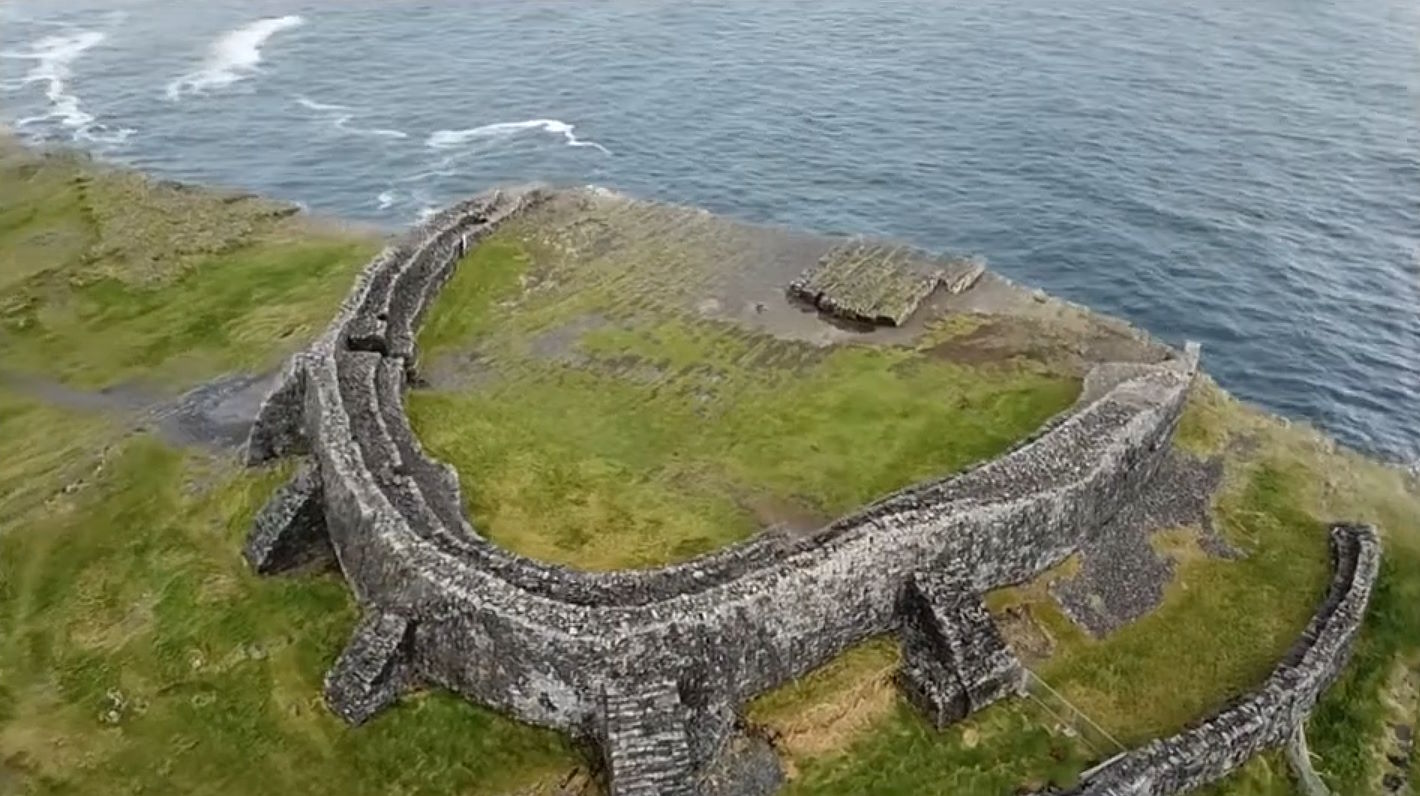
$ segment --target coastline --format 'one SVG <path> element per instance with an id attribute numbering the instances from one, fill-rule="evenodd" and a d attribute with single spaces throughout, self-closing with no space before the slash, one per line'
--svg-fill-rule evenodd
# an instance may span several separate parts
<path id="1" fill-rule="evenodd" d="M 1126 718 L 1091 686 L 1091 660 L 1119 647 L 1130 649 L 1130 638 L 1160 639 L 1171 633 L 1203 644 L 1189 629 L 1205 615 L 1215 622 L 1220 614 L 1208 614 L 1177 589 L 1191 580 L 1196 588 L 1216 588 L 1227 579 L 1279 584 L 1315 590 L 1324 581 L 1325 539 L 1310 532 L 1316 518 L 1327 514 L 1363 517 L 1376 520 L 1386 535 L 1388 556 L 1398 547 L 1402 559 L 1420 549 L 1420 533 L 1405 516 L 1416 500 L 1414 483 L 1406 488 L 1399 469 L 1374 463 L 1359 454 L 1342 449 L 1322 434 L 1275 418 L 1235 401 L 1204 379 L 1191 399 L 1181 432 L 1180 446 L 1195 455 L 1223 457 L 1229 483 L 1221 488 L 1214 514 L 1230 540 L 1252 551 L 1252 560 L 1236 564 L 1195 554 L 1190 537 L 1171 541 L 1172 580 L 1162 608 L 1101 644 L 1079 636 L 1051 605 L 1048 589 L 1032 592 L 1030 586 L 993 598 L 996 611 L 1015 610 L 1036 614 L 1055 639 L 1056 652 L 1038 666 L 1122 736 L 1136 740 L 1163 733 L 1191 715 L 1197 715 L 1218 699 L 1217 683 L 1200 684 L 1179 673 L 1184 699 L 1171 703 L 1163 715 Z M 210 669 L 208 662 L 242 645 L 257 643 L 264 648 L 263 656 L 285 656 L 286 665 L 298 658 L 308 700 L 311 682 L 333 658 L 353 616 L 343 589 L 325 579 L 306 585 L 261 582 L 244 573 L 235 555 L 249 518 L 281 473 L 233 474 L 227 456 L 168 450 L 166 445 L 137 430 L 115 430 L 105 413 L 74 413 L 25 398 L 8 397 L 16 417 L 31 418 L 24 426 L 12 426 L 8 431 L 21 440 L 12 473 L 6 475 L 6 495 L 34 495 L 13 504 L 0 519 L 0 534 L 19 560 L 31 561 L 47 573 L 43 578 L 67 579 L 70 573 L 59 561 L 48 558 L 33 537 L 47 526 L 61 538 L 84 539 L 103 550 L 110 543 L 104 529 L 119 530 L 101 519 L 123 504 L 140 511 L 131 501 L 148 476 L 144 467 L 165 479 L 192 480 L 189 468 L 216 474 L 217 486 L 200 487 L 195 494 L 167 496 L 183 509 L 173 512 L 180 520 L 158 523 L 159 533 L 185 538 L 185 527 L 196 517 L 224 528 L 221 539 L 203 542 L 211 547 L 201 556 L 186 555 L 172 564 L 165 577 L 185 578 L 188 567 L 197 566 L 228 584 L 213 599 L 227 612 L 236 612 L 262 632 L 224 635 L 227 631 L 213 625 L 201 639 L 182 635 L 190 616 L 166 628 L 162 615 L 136 620 L 139 640 L 152 633 L 199 650 L 204 662 L 193 670 L 220 680 L 226 670 Z M 111 300 L 101 291 L 118 290 L 127 273 L 118 263 L 95 270 L 92 263 L 60 264 L 26 277 L 25 305 L 6 308 L 6 349 L 20 353 L 21 370 L 41 374 L 78 388 L 103 389 L 137 373 L 163 372 L 175 385 L 191 387 L 235 367 L 269 368 L 316 333 L 346 289 L 349 276 L 369 252 L 374 241 L 330 243 L 333 259 L 295 260 L 290 267 L 242 254 L 254 246 L 248 242 L 215 252 L 211 261 L 179 262 L 153 270 L 140 285 L 123 287 Z M 1369 640 L 1363 640 L 1358 668 L 1324 704 L 1319 738 L 1311 738 L 1313 750 L 1323 755 L 1323 761 L 1344 759 L 1360 767 L 1341 773 L 1321 765 L 1322 777 L 1369 776 L 1369 768 L 1337 752 L 1360 739 L 1369 751 L 1375 730 L 1374 696 L 1394 662 L 1410 654 L 1402 630 L 1410 626 L 1369 625 Z M 117 679 L 103 676 L 68 709 L 82 714 L 94 700 L 106 700 L 105 688 L 119 691 L 122 703 L 107 709 L 118 716 L 110 725 L 120 727 L 130 748 L 141 750 L 149 709 L 174 718 L 176 706 L 144 685 L 121 673 L 155 672 L 160 681 L 173 676 L 162 661 L 149 662 L 140 648 L 151 640 L 132 646 L 125 639 L 102 641 L 95 647 Z M 223 311 L 221 326 L 245 330 L 236 337 L 203 343 L 192 357 L 161 343 L 165 330 L 132 326 L 136 321 L 123 318 L 125 301 L 158 302 L 177 306 L 167 318 L 169 329 L 182 329 L 200 342 L 216 315 L 200 314 L 196 325 L 183 312 L 203 306 L 204 287 L 194 277 L 216 265 L 231 264 L 272 269 L 268 278 L 280 278 L 275 290 L 264 290 L 261 279 L 238 291 L 212 299 L 212 307 Z M 772 694 L 750 711 L 806 749 L 812 746 L 803 727 L 812 706 L 824 698 L 821 689 L 814 699 L 796 700 L 792 694 Z M 1298 629 L 1298 610 L 1283 608 L 1279 626 L 1261 631 L 1262 640 L 1242 643 L 1256 659 L 1229 672 L 1223 691 L 1255 683 L 1257 667 L 1277 658 L 1276 644 L 1285 643 Z M 526 730 L 493 725 L 532 759 L 520 769 L 528 773 L 567 765 L 561 741 Z M 873 761 L 872 742 L 884 721 L 900 728 L 911 719 L 894 716 L 890 700 L 851 733 L 855 759 Z M 337 607 L 313 640 L 290 641 L 290 627 L 308 626 L 313 620 L 298 603 L 317 598 Z M 341 729 L 320 716 L 305 717 L 322 737 L 346 743 L 381 744 L 381 733 Z M 487 718 L 465 706 L 436 700 L 442 719 L 481 734 L 490 732 Z M 872 700 L 881 700 L 882 694 L 869 674 L 883 664 L 881 654 L 869 654 L 865 665 L 847 667 L 847 679 L 861 683 L 828 690 L 853 693 L 855 687 L 866 688 Z M 104 579 L 101 593 L 138 597 L 155 587 L 150 574 Z M 102 308 L 114 320 L 110 327 L 87 327 L 94 315 L 77 314 L 78 324 L 67 332 L 55 323 L 61 311 L 76 304 Z M 270 245 L 286 246 L 304 234 L 282 226 L 278 218 L 269 229 L 260 221 L 256 249 Z M 146 351 L 143 359 L 115 359 L 113 350 L 95 349 L 97 336 L 130 335 L 128 348 Z M 419 713 L 430 708 L 398 709 L 385 721 L 419 737 Z M 806 770 L 796 787 L 825 782 L 824 766 L 808 753 L 794 763 Z M 844 666 L 830 663 L 830 673 L 810 675 L 789 689 L 810 692 L 823 687 L 824 677 L 845 677 Z M 29 323 L 48 324 L 71 351 L 64 353 L 40 336 L 26 336 Z M 65 225 L 46 222 L 40 239 L 48 251 L 58 251 L 55 241 L 65 240 Z M 1273 545 L 1307 564 L 1294 573 L 1285 564 L 1269 563 Z M 1142 675 L 1159 662 L 1136 648 L 1124 664 L 1144 667 L 1136 673 Z M 954 731 L 935 741 L 949 745 L 958 761 L 966 739 L 962 731 Z M 1381 577 L 1391 590 L 1409 593 L 1408 578 L 1393 570 Z M 49 620 L 43 603 L 26 610 L 32 633 Z M 66 506 L 76 524 L 60 519 L 57 527 L 37 513 Z M 990 736 L 1006 750 L 1014 737 L 1029 737 L 1031 730 L 998 731 Z M 102 614 L 112 626 L 122 626 L 125 604 L 120 601 Z M 95 742 L 75 729 L 58 735 L 82 746 Z M 222 704 L 244 704 L 245 696 L 221 689 Z M 339 225 L 312 233 L 316 238 L 345 237 Z M 238 660 L 230 671 L 244 672 L 266 657 Z M 1229 566 L 1255 567 L 1251 575 L 1240 579 Z M 51 764 L 28 759 L 19 769 L 24 772 Z M 122 760 L 106 758 L 112 774 L 124 771 Z M 47 197 L 64 196 L 62 179 L 56 181 Z M 1007 724 L 1018 718 L 1015 713 L 992 713 L 992 722 L 1011 717 Z M 36 697 L 28 691 L 15 698 L 32 707 Z M 91 470 L 96 442 L 102 449 L 97 470 Z M 291 303 L 291 295 L 310 294 L 310 303 Z M 404 754 L 394 747 L 374 752 L 375 756 Z M 972 332 L 948 338 L 963 346 Z M 217 360 L 201 364 L 204 346 Z M 56 422 L 69 424 L 62 435 L 52 431 Z M 193 291 L 171 299 L 163 291 Z M 97 560 L 81 556 L 84 566 L 96 566 Z M 272 737 L 286 737 L 284 729 L 271 729 Z M 283 642 L 301 649 L 281 653 Z M 45 272 L 60 276 L 58 284 L 44 277 Z M 106 623 L 101 618 L 93 632 L 102 633 Z M 297 778 L 301 776 L 294 768 L 281 776 Z M 66 653 L 65 666 L 74 666 L 72 653 Z M 282 682 L 275 689 L 293 688 L 293 682 Z M 1298 515 L 1288 501 L 1306 508 Z M 192 231 L 178 228 L 180 241 Z M 288 598 L 291 594 L 305 594 L 292 604 Z M 270 612 L 270 618 L 258 619 L 259 611 Z M 50 416 L 49 427 L 36 421 Z M 195 564 L 209 555 L 213 563 Z M 216 495 L 204 494 L 203 489 L 216 489 Z M 1365 715 L 1352 715 L 1363 706 Z M 1274 502 L 1279 493 L 1288 500 Z M 1142 687 L 1131 682 L 1127 690 Z M 1393 603 L 1383 610 L 1396 611 Z M 1060 572 L 1047 577 L 1059 580 Z M 69 770 L 65 776 L 81 776 Z"/>

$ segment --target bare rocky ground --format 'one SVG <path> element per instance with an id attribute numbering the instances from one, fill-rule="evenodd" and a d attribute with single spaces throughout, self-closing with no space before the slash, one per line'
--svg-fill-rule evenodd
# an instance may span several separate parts
<path id="1" fill-rule="evenodd" d="M 1208 555 L 1219 558 L 1235 558 L 1240 555 L 1215 531 L 1210 513 L 1211 501 L 1223 478 L 1222 459 L 1203 461 L 1175 451 L 1167 460 L 1142 496 L 1099 530 L 1080 550 L 1081 565 L 1075 577 L 1052 582 L 1051 593 L 1071 620 L 1098 638 L 1141 617 L 1159 605 L 1174 574 L 1174 559 L 1160 553 L 1151 542 L 1156 532 L 1173 529 L 1196 529 L 1198 546 Z"/>
<path id="2" fill-rule="evenodd" d="M 111 416 L 135 431 L 150 430 L 174 445 L 200 448 L 216 452 L 231 452 L 242 446 L 260 404 L 274 383 L 276 373 L 262 375 L 230 374 L 205 382 L 175 397 L 164 395 L 161 391 L 139 384 L 123 384 L 99 390 L 80 390 L 56 381 L 24 375 L 0 373 L 0 385 L 59 407 Z"/>
<path id="3" fill-rule="evenodd" d="M 635 284 L 625 284 L 626 291 L 669 301 L 703 318 L 726 321 L 781 339 L 825 346 L 844 343 L 906 345 L 920 339 L 929 328 L 949 318 L 978 318 L 983 327 L 942 355 L 978 363 L 1024 354 L 1075 366 L 1102 361 L 1157 361 L 1167 356 L 1168 347 L 1128 324 L 1017 284 L 988 270 L 962 294 L 939 287 L 898 327 L 845 322 L 793 298 L 787 289 L 801 274 L 854 239 L 739 221 L 714 215 L 700 209 L 635 200 L 602 190 L 564 193 L 519 221 L 516 226 L 571 268 L 598 271 L 608 260 L 626 264 Z M 928 270 L 956 258 L 879 242 L 897 268 Z M 534 278 L 564 279 L 561 275 L 533 274 Z"/>

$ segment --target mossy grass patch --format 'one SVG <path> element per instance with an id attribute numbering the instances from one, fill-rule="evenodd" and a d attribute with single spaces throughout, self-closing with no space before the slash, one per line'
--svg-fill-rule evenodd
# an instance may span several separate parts
<path id="1" fill-rule="evenodd" d="M 472 518 L 482 533 L 510 550 L 583 569 L 646 567 L 684 560 L 763 530 L 755 505 L 786 503 L 823 518 L 840 515 L 913 483 L 949 473 L 998 454 L 1072 403 L 1079 381 L 1036 364 L 1005 363 L 965 366 L 930 357 L 919 346 L 817 345 L 780 339 L 721 320 L 703 318 L 649 291 L 622 291 L 619 270 L 557 271 L 516 231 L 496 233 L 465 260 L 430 311 L 420 345 L 429 368 L 449 369 L 448 360 L 477 370 L 478 378 L 450 379 L 457 386 L 415 391 L 408 397 L 410 420 L 430 452 L 459 470 Z"/>

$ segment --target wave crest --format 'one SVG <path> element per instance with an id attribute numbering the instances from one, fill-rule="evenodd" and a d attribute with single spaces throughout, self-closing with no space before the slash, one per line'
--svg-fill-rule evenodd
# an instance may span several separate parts
<path id="1" fill-rule="evenodd" d="M 205 93 L 210 90 L 229 86 L 252 75 L 262 61 L 262 48 L 271 37 L 283 31 L 304 25 L 305 19 L 298 15 L 265 18 L 224 34 L 211 45 L 207 56 L 200 68 L 169 83 L 166 90 L 167 98 L 175 102 L 185 95 Z"/>
<path id="2" fill-rule="evenodd" d="M 337 130 L 353 135 L 392 139 L 406 139 L 409 135 L 401 130 L 386 128 L 367 128 L 354 126 L 349 123 L 356 115 L 356 111 L 348 106 L 319 102 L 300 95 L 296 100 L 297 104 L 309 110 L 327 115 L 328 119 Z"/>
<path id="3" fill-rule="evenodd" d="M 574 133 L 575 126 L 556 119 L 535 119 L 526 121 L 497 123 L 459 130 L 441 130 L 431 133 L 425 144 L 432 149 L 447 149 L 459 147 L 479 140 L 504 140 L 528 131 L 538 131 L 562 135 L 568 146 L 594 148 L 606 154 L 612 154 L 607 148 L 594 141 L 578 138 Z"/>
<path id="4" fill-rule="evenodd" d="M 108 37 L 104 32 L 85 30 L 47 36 L 35 42 L 28 51 L 0 51 L 0 57 L 21 60 L 32 60 L 37 62 L 22 79 L 4 84 L 5 90 L 16 90 L 35 83 L 43 83 L 45 96 L 50 102 L 49 113 L 24 118 L 15 122 L 18 129 L 54 119 L 62 126 L 73 131 L 74 140 L 106 144 L 117 144 L 125 140 L 133 131 L 127 128 L 115 128 L 96 122 L 94 116 L 83 109 L 79 97 L 70 91 L 68 82 L 72 75 L 73 63 Z"/>

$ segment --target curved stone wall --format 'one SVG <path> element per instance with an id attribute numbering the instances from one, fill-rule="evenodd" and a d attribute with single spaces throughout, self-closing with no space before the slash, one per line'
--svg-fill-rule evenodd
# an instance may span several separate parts
<path id="1" fill-rule="evenodd" d="M 729 746 L 738 704 L 816 668 L 864 638 L 898 629 L 904 591 L 917 573 L 948 568 L 975 592 L 1025 581 L 1070 555 L 1085 536 L 1138 494 L 1164 456 L 1197 365 L 1196 349 L 1170 363 L 1119 370 L 1070 413 L 1003 456 L 967 472 L 906 489 L 798 540 L 765 535 L 683 564 L 647 571 L 589 573 L 543 564 L 511 553 L 483 539 L 465 517 L 457 474 L 424 453 L 406 419 L 401 394 L 416 368 L 414 339 L 420 318 L 463 254 L 505 219 L 547 198 L 540 189 L 484 194 L 437 215 L 369 264 L 323 337 L 293 360 L 260 413 L 247 450 L 252 463 L 291 453 L 311 453 L 319 478 L 274 502 L 282 518 L 323 513 L 330 546 L 368 617 L 329 678 L 327 694 L 337 712 L 359 722 L 413 681 L 436 683 L 524 720 L 594 738 L 606 752 L 614 793 L 693 793 L 701 775 Z M 292 550 L 267 538 L 261 550 Z M 279 518 L 257 522 L 268 536 Z"/>
<path id="2" fill-rule="evenodd" d="M 1321 695 L 1345 667 L 1354 638 L 1361 625 L 1378 571 L 1381 545 L 1374 529 L 1369 526 L 1337 525 L 1331 530 L 1331 549 L 1334 573 L 1328 594 L 1301 637 L 1260 688 L 1248 694 L 1188 730 L 1121 755 L 1088 773 L 1079 786 L 1067 792 L 1069 796 L 1165 796 L 1186 792 L 1218 780 L 1261 751 L 1282 746 L 1305 721 Z"/>

